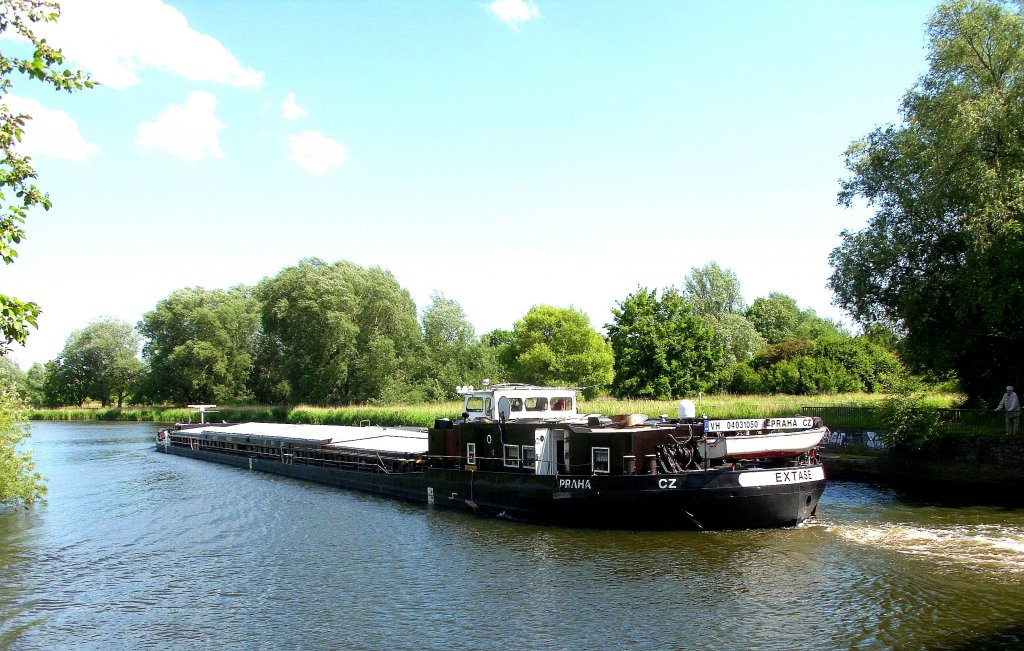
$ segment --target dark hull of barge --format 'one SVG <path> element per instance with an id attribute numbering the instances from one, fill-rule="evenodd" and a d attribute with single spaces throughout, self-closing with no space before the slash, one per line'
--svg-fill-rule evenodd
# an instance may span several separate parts
<path id="1" fill-rule="evenodd" d="M 797 525 L 813 515 L 826 485 L 820 465 L 765 469 L 749 468 L 726 468 L 671 474 L 607 476 L 585 475 L 537 475 L 448 468 L 431 468 L 394 472 L 380 472 L 286 462 L 231 453 L 159 444 L 157 451 L 285 476 L 445 508 L 522 521 L 576 527 L 631 529 L 684 529 L 701 530 L 771 528 Z M 813 473 L 814 480 L 758 486 L 741 485 L 741 475 L 753 473 Z"/>

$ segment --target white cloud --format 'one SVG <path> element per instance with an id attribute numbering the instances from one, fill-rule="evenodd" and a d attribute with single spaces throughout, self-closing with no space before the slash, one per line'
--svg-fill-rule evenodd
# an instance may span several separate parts
<path id="1" fill-rule="evenodd" d="M 81 135 L 77 123 L 64 111 L 48 109 L 35 100 L 8 94 L 3 101 L 13 114 L 25 114 L 32 117 L 25 125 L 23 140 L 16 145 L 19 153 L 26 155 L 41 155 L 70 160 L 87 161 L 90 156 L 99 154 L 101 150 L 98 146 L 89 142 Z"/>
<path id="2" fill-rule="evenodd" d="M 316 176 L 322 176 L 348 160 L 348 147 L 318 132 L 306 130 L 289 138 L 290 160 L 304 170 Z"/>
<path id="3" fill-rule="evenodd" d="M 290 121 L 307 116 L 310 111 L 298 105 L 296 100 L 296 96 L 294 92 L 289 92 L 286 98 L 282 103 L 280 107 L 281 113 L 283 118 Z"/>
<path id="4" fill-rule="evenodd" d="M 196 91 L 188 94 L 184 104 L 170 105 L 159 114 L 154 121 L 141 123 L 138 128 L 136 142 L 140 146 L 164 150 L 176 155 L 189 162 L 194 162 L 207 157 L 223 158 L 224 154 L 219 144 L 219 134 L 224 127 L 215 114 L 217 99 L 212 93 Z"/>
<path id="5" fill-rule="evenodd" d="M 509 26 L 516 30 L 518 23 L 526 22 L 539 17 L 540 13 L 539 9 L 534 3 L 523 0 L 494 0 L 488 6 L 489 10 L 500 20 L 504 22 Z"/>
<path id="6" fill-rule="evenodd" d="M 122 89 L 140 83 L 136 72 L 145 68 L 156 68 L 194 81 L 212 81 L 242 87 L 260 88 L 263 82 L 263 73 L 242 65 L 219 40 L 190 28 L 187 19 L 176 9 L 158 0 L 61 0 L 61 17 L 57 23 L 36 26 L 39 34 L 60 45 L 66 56 L 91 73 L 96 80 L 111 88 Z"/>

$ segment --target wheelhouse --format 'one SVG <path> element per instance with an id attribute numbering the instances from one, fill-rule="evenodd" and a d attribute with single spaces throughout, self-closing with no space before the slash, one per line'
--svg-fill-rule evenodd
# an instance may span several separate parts
<path id="1" fill-rule="evenodd" d="M 536 419 L 543 420 L 563 420 L 577 418 L 577 390 L 572 388 L 563 388 L 541 387 L 524 384 L 502 384 L 475 390 L 472 386 L 458 388 L 464 397 L 463 419 L 468 422 L 486 420 L 503 422 L 511 420 Z"/>

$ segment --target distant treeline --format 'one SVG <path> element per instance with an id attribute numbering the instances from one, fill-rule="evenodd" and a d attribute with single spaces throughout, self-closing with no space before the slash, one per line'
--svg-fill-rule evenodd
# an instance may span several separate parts
<path id="1" fill-rule="evenodd" d="M 507 381 L 587 387 L 586 396 L 665 400 L 710 392 L 801 395 L 881 391 L 908 375 L 899 357 L 899 340 L 891 332 L 871 331 L 854 337 L 838 324 L 799 308 L 794 298 L 776 292 L 745 305 L 734 273 L 713 263 L 692 270 L 680 287 L 653 290 L 642 287 L 616 303 L 605 335 L 595 329 L 586 315 L 572 308 L 536 305 L 508 330 L 495 330 L 478 336 L 458 303 L 437 293 L 419 315 L 410 295 L 387 269 L 307 258 L 256 285 L 210 290 L 199 287 L 180 289 L 156 304 L 136 325 L 113 319 L 96 320 L 70 335 L 60 356 L 25 373 L 3 358 L 0 370 L 32 407 L 81 406 L 93 400 L 105 406 L 138 404 L 235 404 L 326 405 L 431 403 L 456 399 L 456 385 Z"/>

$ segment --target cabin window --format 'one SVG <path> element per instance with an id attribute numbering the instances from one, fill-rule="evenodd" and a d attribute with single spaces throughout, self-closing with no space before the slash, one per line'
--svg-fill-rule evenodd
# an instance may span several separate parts
<path id="1" fill-rule="evenodd" d="M 522 467 L 532 469 L 536 467 L 536 461 L 535 446 L 526 446 L 525 444 L 522 448 Z"/>
<path id="2" fill-rule="evenodd" d="M 510 412 L 523 412 L 523 398 L 509 398 L 510 408 Z"/>
<path id="3" fill-rule="evenodd" d="M 520 448 L 516 445 L 504 444 L 504 465 L 507 467 L 513 467 L 518 468 L 520 464 Z"/>
<path id="4" fill-rule="evenodd" d="M 548 403 L 547 398 L 539 398 L 529 397 L 525 399 L 525 411 L 543 411 L 547 410 L 547 405 Z"/>
<path id="5" fill-rule="evenodd" d="M 571 411 L 573 408 L 573 401 L 571 397 L 556 397 L 551 399 L 551 411 Z"/>
<path id="6" fill-rule="evenodd" d="M 483 397 L 468 397 L 466 401 L 466 405 L 465 410 L 468 412 L 481 412 L 484 410 Z"/>
<path id="7" fill-rule="evenodd" d="M 487 396 L 484 400 L 483 410 L 486 416 L 490 417 L 492 413 L 492 398 Z"/>
<path id="8" fill-rule="evenodd" d="M 467 451 L 467 465 L 476 465 L 476 443 L 467 443 L 466 447 Z"/>
<path id="9" fill-rule="evenodd" d="M 594 447 L 592 450 L 592 470 L 594 474 L 608 474 L 610 471 L 610 449 L 606 447 Z"/>

